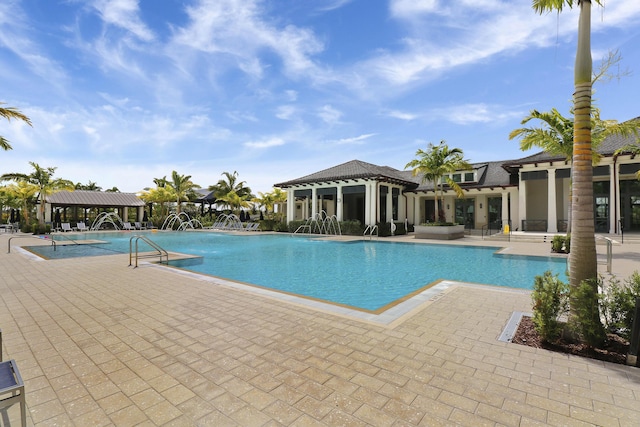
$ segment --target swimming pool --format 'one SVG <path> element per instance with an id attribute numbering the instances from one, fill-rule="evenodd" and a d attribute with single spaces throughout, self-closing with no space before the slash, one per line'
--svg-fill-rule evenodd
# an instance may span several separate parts
<path id="1" fill-rule="evenodd" d="M 421 244 L 379 241 L 338 242 L 315 238 L 269 234 L 238 235 L 203 232 L 160 232 L 144 234 L 154 242 L 169 251 L 189 254 L 202 257 L 202 264 L 180 266 L 187 270 L 367 310 L 376 311 L 441 279 L 526 289 L 531 289 L 535 276 L 549 270 L 563 277 L 567 262 L 563 259 L 550 257 L 533 257 L 496 254 L 496 248 L 439 244 Z M 59 246 L 55 252 L 51 246 L 29 247 L 31 251 L 48 258 L 62 258 L 120 253 L 129 253 L 130 232 L 110 232 L 106 233 L 85 233 L 72 237 L 77 240 L 101 240 L 109 243 L 99 244 Z M 149 250 L 140 240 L 140 251 Z"/>

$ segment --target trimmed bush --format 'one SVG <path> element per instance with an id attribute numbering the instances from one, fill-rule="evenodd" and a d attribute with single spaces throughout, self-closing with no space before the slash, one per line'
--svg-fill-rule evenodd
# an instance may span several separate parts
<path id="1" fill-rule="evenodd" d="M 597 278 L 593 278 L 584 281 L 576 288 L 572 288 L 570 292 L 571 310 L 572 315 L 569 327 L 581 340 L 591 347 L 599 348 L 606 340 L 606 331 L 600 319 L 600 308 L 601 298 L 598 289 L 602 287 L 601 279 Z"/>
<path id="2" fill-rule="evenodd" d="M 618 334 L 626 339 L 630 339 L 630 335 L 634 321 L 635 311 L 635 299 L 640 297 L 640 274 L 636 271 L 622 284 L 615 278 L 610 279 L 609 283 L 605 290 L 601 301 L 603 314 L 606 320 L 606 325 L 608 329 Z"/>
<path id="3" fill-rule="evenodd" d="M 551 341 L 559 337 L 562 330 L 562 324 L 559 320 L 560 316 L 564 315 L 567 311 L 568 305 L 568 285 L 559 279 L 557 274 L 553 275 L 550 271 L 546 271 L 542 276 L 536 276 L 534 280 L 534 288 L 532 294 L 533 309 L 534 313 L 533 320 L 536 330 L 544 341 Z"/>

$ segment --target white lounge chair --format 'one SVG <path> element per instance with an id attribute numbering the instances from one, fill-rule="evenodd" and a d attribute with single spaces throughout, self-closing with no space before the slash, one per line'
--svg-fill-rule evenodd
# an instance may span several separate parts
<path id="1" fill-rule="evenodd" d="M 84 222 L 78 222 L 76 225 L 77 230 L 80 231 L 87 231 L 90 229 L 88 228 L 87 228 Z"/>
<path id="2" fill-rule="evenodd" d="M 61 228 L 62 232 L 69 232 L 74 230 L 71 227 L 70 223 L 61 223 Z"/>
<path id="3" fill-rule="evenodd" d="M 134 222 L 135 229 L 138 230 L 144 230 L 148 228 L 140 222 Z"/>
<path id="4" fill-rule="evenodd" d="M 124 222 L 123 225 L 123 230 L 125 230 L 132 231 L 136 229 L 131 225 L 131 223 L 130 222 Z"/>

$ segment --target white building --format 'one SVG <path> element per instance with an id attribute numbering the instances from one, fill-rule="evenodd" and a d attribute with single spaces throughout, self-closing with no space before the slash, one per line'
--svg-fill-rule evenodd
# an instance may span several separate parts
<path id="1" fill-rule="evenodd" d="M 457 172 L 450 177 L 464 189 L 464 198 L 458 198 L 453 190 L 444 185 L 444 199 L 441 204 L 446 221 L 466 224 L 465 228 L 476 229 L 489 228 L 500 229 L 508 225 L 512 230 L 554 232 L 566 232 L 570 202 L 570 162 L 561 157 L 539 153 L 519 159 L 472 164 L 472 169 Z M 275 184 L 288 192 L 287 221 L 304 220 L 322 211 L 336 216 L 339 221 L 357 220 L 366 225 L 389 222 L 405 222 L 417 224 L 435 220 L 434 186 L 432 182 L 423 183 L 421 176 L 413 176 L 411 171 L 402 171 L 386 166 L 379 166 L 357 160 L 353 160 L 297 179 Z M 609 137 L 598 150 L 602 157 L 593 170 L 595 227 L 597 232 L 618 233 L 623 226 L 625 231 L 640 231 L 640 184 L 637 174 L 640 169 L 640 160 L 630 153 L 616 155 L 616 150 L 635 141 L 619 137 Z"/>

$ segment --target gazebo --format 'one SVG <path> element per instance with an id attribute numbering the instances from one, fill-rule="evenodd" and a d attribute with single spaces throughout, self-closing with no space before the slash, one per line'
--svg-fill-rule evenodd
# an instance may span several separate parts
<path id="1" fill-rule="evenodd" d="M 136 221 L 143 221 L 145 202 L 133 193 L 108 192 L 79 190 L 74 191 L 61 191 L 47 196 L 45 208 L 45 222 L 52 222 L 57 219 L 55 214 L 59 214 L 59 217 L 62 222 L 76 222 L 80 221 L 90 224 L 90 220 L 96 217 L 99 213 L 111 210 L 116 211 L 123 221 L 127 221 L 129 217 L 129 208 L 136 209 Z M 95 214 L 91 214 L 91 210 L 95 210 Z"/>

